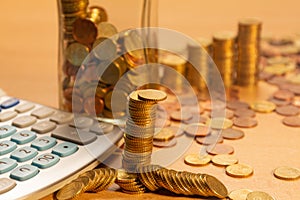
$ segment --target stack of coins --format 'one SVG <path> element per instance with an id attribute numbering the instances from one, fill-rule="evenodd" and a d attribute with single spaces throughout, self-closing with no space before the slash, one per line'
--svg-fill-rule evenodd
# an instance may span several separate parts
<path id="1" fill-rule="evenodd" d="M 129 173 L 122 169 L 120 169 L 119 168 L 117 177 L 116 182 L 124 193 L 133 194 L 140 194 L 145 192 L 146 190 L 146 188 L 140 181 L 137 174 L 135 173 Z"/>
<path id="2" fill-rule="evenodd" d="M 209 83 L 209 70 L 211 66 L 212 63 L 209 57 L 212 55 L 212 41 L 208 39 L 204 38 L 194 38 L 197 43 L 196 45 L 190 44 L 189 43 L 187 47 L 188 51 L 188 60 L 186 72 L 186 77 L 196 92 L 206 92 L 207 94 L 207 86 Z"/>
<path id="3" fill-rule="evenodd" d="M 220 73 L 224 83 L 225 88 L 226 87 L 230 87 L 235 81 L 236 56 L 236 34 L 232 32 L 227 32 L 223 31 L 225 32 L 219 32 L 213 35 L 213 59 Z"/>
<path id="4" fill-rule="evenodd" d="M 125 144 L 123 155 L 123 160 L 122 164 L 124 169 L 131 172 L 135 171 L 137 166 L 150 164 L 151 160 L 151 156 L 153 147 L 153 139 L 155 128 L 155 122 L 156 114 L 157 102 L 163 100 L 167 97 L 165 93 L 157 90 L 147 89 L 145 90 L 140 90 L 132 92 L 129 96 L 128 114 L 128 118 L 126 124 L 124 136 Z"/>
<path id="5" fill-rule="evenodd" d="M 257 19 L 244 19 L 239 21 L 238 30 L 238 38 L 237 42 L 238 50 L 237 76 L 237 84 L 241 86 L 248 86 L 255 85 L 258 79 L 259 69 L 258 67 L 260 54 L 260 37 L 261 33 L 262 25 L 261 21 Z"/>

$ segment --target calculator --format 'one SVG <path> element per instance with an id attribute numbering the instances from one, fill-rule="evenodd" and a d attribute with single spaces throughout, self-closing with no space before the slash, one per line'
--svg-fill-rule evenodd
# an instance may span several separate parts
<path id="1" fill-rule="evenodd" d="M 63 111 L 36 103 L 8 96 L 1 94 L 0 99 L 0 200 L 29 199 L 39 199 L 57 190 L 84 171 L 92 169 L 114 152 L 118 148 L 116 144 L 122 137 L 122 132 L 120 128 L 111 124 L 100 122 L 92 118 L 84 116 L 76 116 L 72 113 Z"/>

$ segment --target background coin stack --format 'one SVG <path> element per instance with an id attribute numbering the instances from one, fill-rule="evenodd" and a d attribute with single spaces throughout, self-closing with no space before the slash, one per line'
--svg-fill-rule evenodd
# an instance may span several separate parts
<path id="1" fill-rule="evenodd" d="M 237 84 L 241 86 L 246 86 L 255 85 L 258 80 L 259 69 L 258 67 L 260 55 L 260 37 L 262 26 L 262 22 L 257 19 L 244 19 L 239 21 L 238 30 L 238 37 L 237 41 L 238 51 L 237 76 Z"/>
<path id="2" fill-rule="evenodd" d="M 210 71 L 209 70 L 212 64 L 212 60 L 208 57 L 212 56 L 212 42 L 210 39 L 202 38 L 195 38 L 195 42 L 197 42 L 197 44 L 188 44 L 187 48 L 188 54 L 188 59 L 189 61 L 186 66 L 186 77 L 194 89 L 196 93 L 198 92 L 202 92 L 207 93 L 208 91 L 207 86 L 209 83 L 209 75 Z M 199 66 L 198 70 L 192 65 Z M 207 82 L 204 81 L 206 80 Z"/>
<path id="3" fill-rule="evenodd" d="M 235 33 L 231 32 L 227 32 L 223 31 L 225 32 L 219 32 L 213 35 L 213 59 L 222 77 L 225 87 L 229 87 L 233 84 L 235 79 L 236 57 L 236 37 Z"/>

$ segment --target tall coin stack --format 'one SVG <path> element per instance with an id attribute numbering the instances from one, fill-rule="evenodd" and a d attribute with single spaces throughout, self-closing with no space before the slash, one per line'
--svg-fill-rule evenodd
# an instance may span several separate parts
<path id="1" fill-rule="evenodd" d="M 213 59 L 220 73 L 223 80 L 224 84 L 225 87 L 229 87 L 233 84 L 234 84 L 235 77 L 236 57 L 236 34 L 232 32 L 219 32 L 213 35 Z"/>
<path id="2" fill-rule="evenodd" d="M 260 40 L 262 25 L 261 21 L 257 19 L 244 19 L 239 21 L 238 30 L 238 38 L 237 42 L 238 46 L 238 53 L 237 76 L 237 84 L 241 86 L 249 86 L 257 84 L 259 70 L 258 67 L 260 52 Z"/>
<path id="3" fill-rule="evenodd" d="M 190 83 L 196 92 L 204 93 L 208 93 L 207 86 L 209 83 L 209 71 L 211 66 L 210 58 L 209 58 L 212 54 L 212 42 L 210 39 L 202 38 L 195 38 L 196 43 L 192 44 L 188 44 L 187 48 L 188 50 L 188 61 L 186 68 L 186 75 L 187 79 Z M 197 67 L 198 69 L 195 68 Z"/>
<path id="4" fill-rule="evenodd" d="M 125 144 L 123 155 L 123 160 L 122 164 L 124 169 L 130 172 L 135 172 L 136 168 L 139 166 L 149 165 L 151 162 L 151 157 L 153 146 L 153 139 L 155 128 L 155 122 L 156 114 L 157 102 L 163 100 L 167 97 L 165 93 L 157 90 L 149 89 L 144 90 L 139 90 L 132 92 L 129 96 L 128 114 L 128 118 L 126 124 L 124 136 Z"/>

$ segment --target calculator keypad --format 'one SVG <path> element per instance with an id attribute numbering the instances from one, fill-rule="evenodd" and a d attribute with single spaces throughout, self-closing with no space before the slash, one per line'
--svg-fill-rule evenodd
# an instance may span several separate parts
<path id="1" fill-rule="evenodd" d="M 56 128 L 56 124 L 54 122 L 48 121 L 42 121 L 40 122 L 39 122 L 35 124 L 32 126 L 32 130 L 38 133 L 43 134 L 51 131 L 55 129 Z"/>
<path id="2" fill-rule="evenodd" d="M 20 166 L 13 170 L 10 175 L 11 178 L 20 181 L 24 181 L 29 179 L 35 176 L 39 173 L 39 169 L 35 166 L 29 164 L 25 164 L 25 165 Z"/>
<path id="3" fill-rule="evenodd" d="M 71 155 L 77 151 L 78 150 L 78 146 L 76 144 L 68 142 L 64 142 L 64 143 L 59 144 L 53 148 L 52 153 L 57 155 L 61 157 L 65 157 Z"/>
<path id="4" fill-rule="evenodd" d="M 44 137 L 40 137 L 35 140 L 31 143 L 31 147 L 35 148 L 39 151 L 42 151 L 47 150 L 55 146 L 57 143 L 56 139 L 52 137 L 48 136 L 42 136 Z"/>
<path id="5" fill-rule="evenodd" d="M 17 131 L 15 127 L 14 126 L 6 125 L 2 125 L 4 126 L 0 126 L 0 139 L 5 138 L 12 135 L 13 134 Z"/>
<path id="6" fill-rule="evenodd" d="M 18 144 L 24 144 L 28 143 L 32 141 L 37 137 L 35 132 L 33 132 L 28 130 L 25 130 L 18 132 L 14 134 L 11 138 L 11 141 L 16 142 Z"/>
<path id="7" fill-rule="evenodd" d="M 16 149 L 17 148 L 17 144 L 14 142 L 6 140 L 7 141 L 1 141 L 0 144 L 0 155 L 4 155 L 9 153 Z"/>
<path id="8" fill-rule="evenodd" d="M 1 158 L 0 161 L 0 174 L 2 174 L 10 171 L 16 167 L 17 166 L 17 162 L 15 160 L 8 158 Z"/>
<path id="9" fill-rule="evenodd" d="M 39 168 L 43 169 L 48 168 L 54 165 L 60 161 L 58 160 L 60 160 L 58 156 L 53 154 L 47 153 L 40 155 L 35 158 L 32 162 L 33 165 L 38 167 Z"/>
<path id="10" fill-rule="evenodd" d="M 0 194 L 6 193 L 7 192 L 14 188 L 16 186 L 16 182 L 14 180 L 6 178 L 0 178 Z"/>
<path id="11" fill-rule="evenodd" d="M 28 127 L 32 125 L 37 121 L 35 117 L 31 116 L 23 116 L 19 117 L 13 120 L 12 124 L 17 127 L 19 128 L 23 128 Z"/>
<path id="12" fill-rule="evenodd" d="M 9 120 L 17 116 L 17 113 L 14 111 L 7 111 L 0 114 L 0 122 L 8 121 Z"/>
<path id="13" fill-rule="evenodd" d="M 26 146 L 24 147 L 22 147 L 17 149 L 12 153 L 10 157 L 13 159 L 17 160 L 19 162 L 24 162 L 33 158 L 38 154 L 37 150 L 33 148 Z"/>

